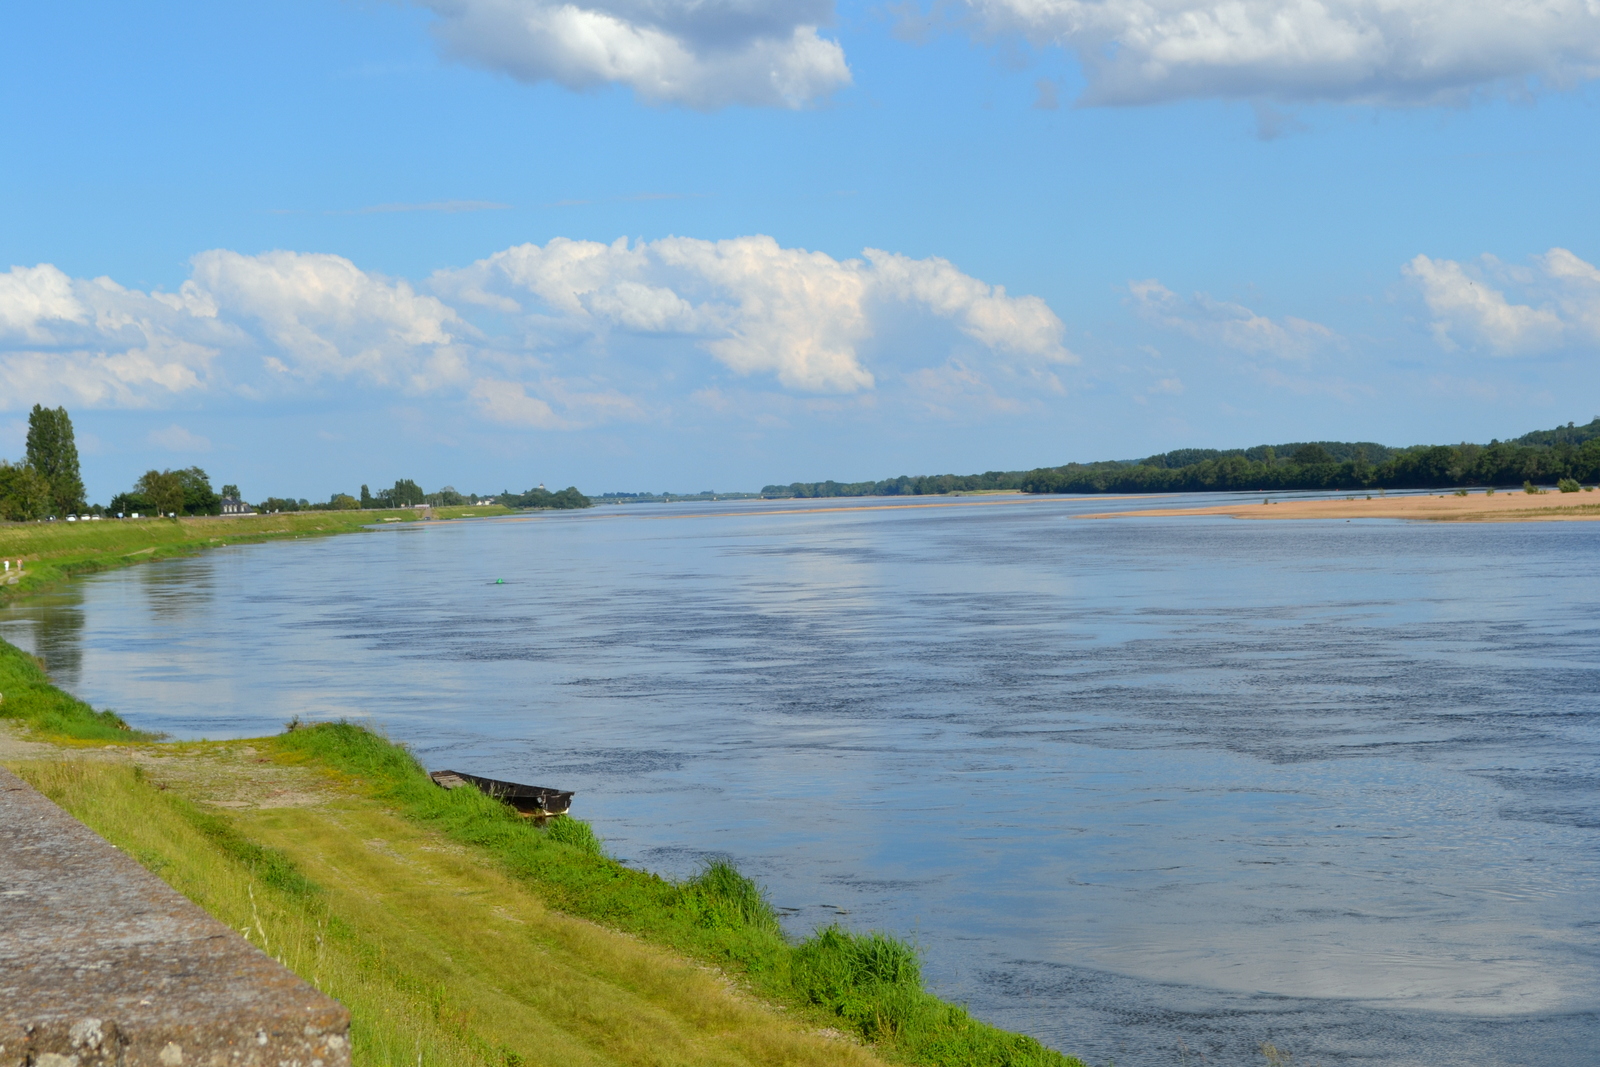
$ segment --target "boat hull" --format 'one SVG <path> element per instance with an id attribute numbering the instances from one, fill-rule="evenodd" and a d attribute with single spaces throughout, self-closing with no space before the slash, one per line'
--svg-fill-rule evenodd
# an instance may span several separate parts
<path id="1" fill-rule="evenodd" d="M 448 789 L 473 786 L 486 795 L 506 803 L 525 816 L 539 818 L 566 814 L 570 808 L 573 792 L 499 780 L 448 770 L 430 772 L 430 778 L 439 786 Z"/>

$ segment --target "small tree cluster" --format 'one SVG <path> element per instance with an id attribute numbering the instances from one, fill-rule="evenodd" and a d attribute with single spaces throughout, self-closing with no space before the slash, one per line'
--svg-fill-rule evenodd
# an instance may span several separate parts
<path id="1" fill-rule="evenodd" d="M 198 466 L 179 470 L 150 470 L 140 477 L 131 490 L 112 497 L 109 511 L 125 515 L 213 515 L 220 514 L 222 497 L 212 489 L 207 473 Z"/>
<path id="2" fill-rule="evenodd" d="M 26 446 L 26 458 L 20 465 L 0 460 L 0 518 L 9 521 L 31 521 L 56 516 L 74 515 L 84 511 L 84 494 L 72 423 L 65 408 L 47 409 L 37 403 L 30 414 Z"/>
<path id="3" fill-rule="evenodd" d="M 540 486 L 521 494 L 506 493 L 496 498 L 498 503 L 508 507 L 524 509 L 532 508 L 543 509 L 579 509 L 593 506 L 592 501 L 575 487 L 571 486 L 553 493 Z"/>
<path id="4" fill-rule="evenodd" d="M 392 488 L 380 490 L 376 497 L 371 493 L 367 485 L 362 485 L 359 506 L 363 509 L 381 509 L 409 507 L 426 503 L 426 495 L 417 483 L 410 479 L 398 479 Z"/>

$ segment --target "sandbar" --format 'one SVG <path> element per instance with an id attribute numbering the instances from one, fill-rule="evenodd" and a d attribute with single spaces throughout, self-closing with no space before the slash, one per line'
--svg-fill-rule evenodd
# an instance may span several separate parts
<path id="1" fill-rule="evenodd" d="M 1600 496 L 1592 493 L 1562 493 L 1551 491 L 1537 495 L 1501 490 L 1490 496 L 1479 490 L 1462 497 L 1449 490 L 1442 495 L 1370 496 L 1364 493 L 1333 499 L 1274 499 L 1270 493 L 1262 497 L 1272 503 L 1242 503 L 1205 507 L 1161 509 L 1093 513 L 1082 518 L 1218 516 L 1246 519 L 1394 519 L 1478 522 L 1574 521 L 1600 521 Z"/>

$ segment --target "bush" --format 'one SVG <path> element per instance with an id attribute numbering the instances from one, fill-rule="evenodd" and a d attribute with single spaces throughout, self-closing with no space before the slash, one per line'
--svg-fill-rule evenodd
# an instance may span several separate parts
<path id="1" fill-rule="evenodd" d="M 0 521 L 32 521 L 46 517 L 54 511 L 49 480 L 29 465 L 14 465 L 0 458 Z"/>
<path id="2" fill-rule="evenodd" d="M 1562 493 L 1573 493 L 1581 491 L 1582 487 L 1576 480 L 1569 478 L 1563 478 L 1558 483 L 1557 489 Z"/>
<path id="3" fill-rule="evenodd" d="M 1528 495 L 1543 495 L 1545 491 L 1537 487 L 1530 481 L 1524 481 L 1523 486 L 1523 491 Z"/>

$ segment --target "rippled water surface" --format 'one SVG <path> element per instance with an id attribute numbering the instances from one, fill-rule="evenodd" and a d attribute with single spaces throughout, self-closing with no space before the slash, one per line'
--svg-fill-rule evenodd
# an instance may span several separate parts
<path id="1" fill-rule="evenodd" d="M 578 790 L 576 808 L 628 862 L 679 876 L 724 853 L 765 883 L 797 932 L 834 920 L 914 937 L 939 992 L 1096 1064 L 1258 1063 L 1266 1040 L 1307 1064 L 1600 1064 L 1600 523 L 1458 524 L 1077 518 L 1107 501 L 1029 500 L 809 507 L 795 502 L 622 509 L 386 529 L 359 536 L 240 548 L 100 576 L 0 614 L 0 636 L 44 654 L 62 684 L 144 728 L 209 738 L 275 732 L 289 717 L 371 716 L 430 764 Z"/>

